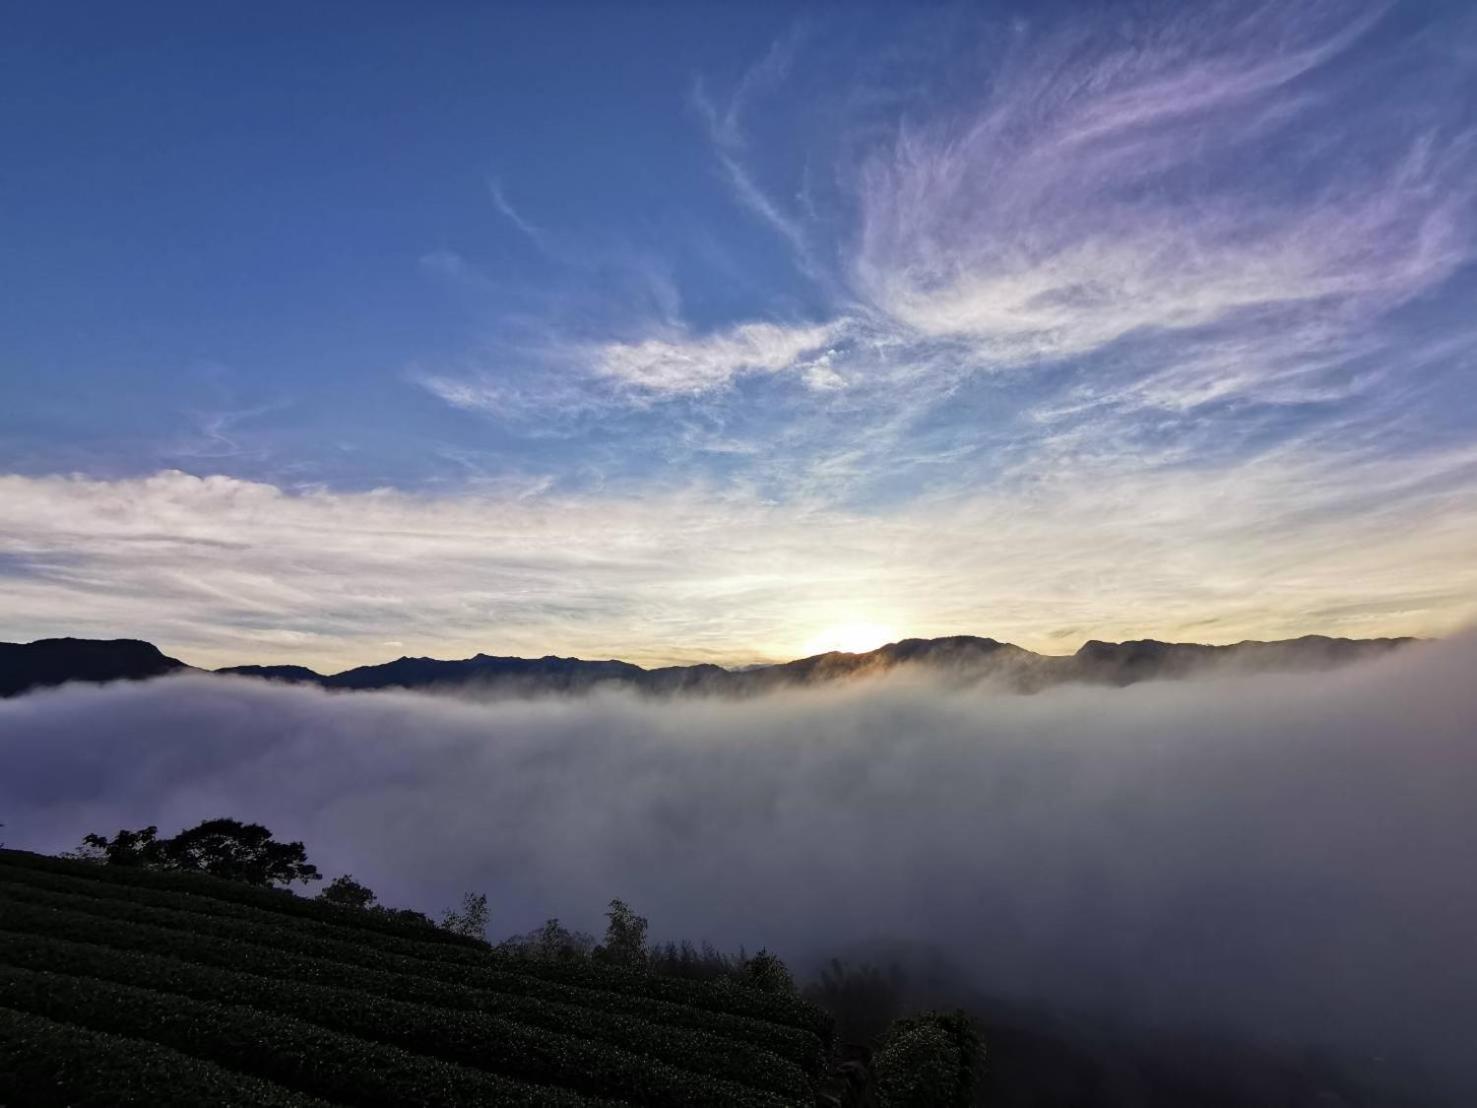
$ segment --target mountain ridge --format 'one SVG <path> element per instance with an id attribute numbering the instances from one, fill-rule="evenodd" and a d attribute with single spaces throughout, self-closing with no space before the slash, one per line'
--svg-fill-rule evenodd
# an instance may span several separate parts
<path id="1" fill-rule="evenodd" d="M 910 667 L 959 684 L 995 679 L 1018 691 L 1030 692 L 1065 683 L 1125 686 L 1143 681 L 1181 678 L 1215 667 L 1235 672 L 1302 671 L 1324 669 L 1383 654 L 1417 640 L 1406 638 L 1345 639 L 1314 635 L 1285 640 L 1248 640 L 1223 646 L 1142 639 L 1114 643 L 1090 639 L 1071 655 L 1045 655 L 987 637 L 958 635 L 930 639 L 910 637 L 861 654 L 833 651 L 779 663 L 730 669 L 709 663 L 648 668 L 616 659 L 593 660 L 553 655 L 526 658 L 479 653 L 467 659 L 408 657 L 327 674 L 297 665 L 239 665 L 204 671 L 164 654 L 153 644 L 140 640 L 41 639 L 27 644 L 0 643 L 0 698 L 72 682 L 101 683 L 117 680 L 140 680 L 182 672 L 205 672 L 346 690 L 407 689 L 578 693 L 613 684 L 655 694 L 703 693 L 739 695 L 828 683 Z"/>

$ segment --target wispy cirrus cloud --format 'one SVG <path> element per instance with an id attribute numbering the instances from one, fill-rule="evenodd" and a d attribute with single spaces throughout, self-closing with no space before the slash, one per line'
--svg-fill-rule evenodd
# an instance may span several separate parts
<path id="1" fill-rule="evenodd" d="M 820 221 L 758 184 L 765 151 L 747 137 L 745 115 L 772 98 L 797 67 L 804 36 L 786 35 L 720 100 L 699 81 L 693 96 L 735 199 L 774 227 L 830 300 L 829 353 L 820 368 L 800 365 L 802 333 L 762 315 L 697 330 L 672 317 L 652 321 L 643 337 L 571 344 L 568 374 L 629 381 L 624 398 L 689 395 L 724 386 L 742 371 L 778 372 L 785 351 L 819 389 L 872 385 L 879 411 L 895 412 L 899 380 L 916 389 L 904 402 L 914 408 L 940 403 L 962 375 L 1066 363 L 1095 378 L 1073 382 L 1076 396 L 1178 411 L 1229 398 L 1299 403 L 1349 395 L 1353 361 L 1382 349 L 1377 321 L 1449 279 L 1473 254 L 1477 135 L 1456 96 L 1418 96 L 1458 66 L 1423 40 L 1398 41 L 1376 62 L 1385 97 L 1369 95 L 1367 63 L 1346 64 L 1385 14 L 1379 5 L 1230 5 L 1114 23 L 1075 20 L 1067 27 L 1017 25 L 974 78 L 975 96 L 925 99 L 892 122 L 856 119 L 839 126 L 830 220 Z M 1061 409 L 1066 398 L 1042 392 L 1046 407 Z M 1109 351 L 1110 365 L 1087 364 Z"/>
<path id="2" fill-rule="evenodd" d="M 1092 33 L 1024 43 L 1008 54 L 979 105 L 938 123 L 902 126 L 893 145 L 865 159 L 858 188 L 859 228 L 850 265 L 855 288 L 882 316 L 925 336 L 967 337 L 995 367 L 1082 358 L 1130 337 L 1177 331 L 1189 337 L 1187 365 L 1190 391 L 1204 391 L 1202 353 L 1227 350 L 1227 342 L 1203 342 L 1204 332 L 1219 327 L 1283 343 L 1288 361 L 1360 332 L 1370 319 L 1439 284 L 1472 255 L 1474 131 L 1454 115 L 1457 103 L 1404 104 L 1398 120 L 1365 105 L 1347 74 L 1319 72 L 1370 29 L 1377 11 L 1330 20 L 1326 8 L 1261 7 L 1208 35 L 1202 11 L 1119 40 Z M 1249 356 L 1221 377 L 1239 392 L 1277 384 L 1287 371 Z M 1149 364 L 1157 385 L 1145 395 L 1166 395 L 1169 383 L 1161 364 Z"/>
<path id="3" fill-rule="evenodd" d="M 697 337 L 677 332 L 632 342 L 607 343 L 589 352 L 596 373 L 622 386 L 647 395 L 671 395 L 703 392 L 728 385 L 739 375 L 751 373 L 774 373 L 791 369 L 815 369 L 828 344 L 844 330 L 844 321 L 830 324 L 786 326 L 765 322 L 744 323 L 723 332 Z"/>
<path id="4" fill-rule="evenodd" d="M 681 282 L 659 310 L 625 314 L 608 328 L 545 336 L 534 373 L 428 374 L 424 382 L 450 403 L 577 436 L 598 427 L 625 480 L 670 474 L 787 508 L 763 523 L 782 546 L 802 514 L 828 547 L 794 546 L 831 567 L 835 549 L 861 550 L 869 596 L 958 594 L 970 600 L 930 607 L 929 628 L 1016 630 L 1007 591 L 1051 626 L 1192 635 L 1207 611 L 1249 634 L 1338 626 L 1414 627 L 1443 605 L 1466 611 L 1475 585 L 1447 556 L 1400 546 L 1385 529 L 1398 517 L 1422 534 L 1465 535 L 1475 475 L 1462 456 L 1461 376 L 1477 354 L 1477 329 L 1467 309 L 1477 248 L 1477 150 L 1471 57 L 1447 46 L 1477 28 L 1459 13 L 1412 28 L 1378 4 L 1208 5 L 1016 22 L 961 20 L 958 48 L 897 56 L 825 81 L 857 92 L 817 102 L 792 86 L 817 80 L 808 38 L 785 36 L 725 95 L 701 81 L 694 98 L 730 200 L 771 226 L 815 296 L 757 295 L 689 316 Z M 871 541 L 884 533 L 899 551 L 925 532 L 970 571 L 948 584 L 877 554 Z M 1064 568 L 1087 557 L 1100 586 L 1174 626 L 1152 631 L 1089 604 Z M 830 113 L 800 157 L 776 157 L 768 143 L 812 106 Z M 1262 575 L 1285 582 L 1259 617 L 1236 596 Z M 1437 583 L 1418 596 L 1386 578 L 1416 563 Z M 1110 552 L 1154 581 L 1099 566 L 1086 552 Z M 918 627 L 908 614 L 882 613 L 881 621 Z M 1441 478 L 1416 476 L 1437 457 Z"/>

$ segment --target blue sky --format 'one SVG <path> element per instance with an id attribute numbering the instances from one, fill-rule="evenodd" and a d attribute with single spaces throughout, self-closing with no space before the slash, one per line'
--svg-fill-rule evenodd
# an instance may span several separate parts
<path id="1" fill-rule="evenodd" d="M 1299 634 L 1444 633 L 1477 615 L 1476 245 L 1477 17 L 1462 4 L 1090 4 L 958 6 L 600 5 L 38 6 L 9 14 L 0 48 L 0 638 L 132 633 L 201 663 L 288 659 L 331 667 L 406 653 L 571 653 L 738 662 L 907 634 L 986 633 L 1050 651 L 1133 634 L 1218 641 Z"/>

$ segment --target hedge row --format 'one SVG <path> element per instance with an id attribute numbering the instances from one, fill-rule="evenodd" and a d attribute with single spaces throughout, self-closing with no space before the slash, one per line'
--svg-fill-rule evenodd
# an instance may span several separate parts
<path id="1" fill-rule="evenodd" d="M 537 962 L 491 951 L 479 943 L 471 946 L 424 942 L 425 929 L 415 931 L 416 938 L 376 930 L 372 935 L 356 929 L 351 937 L 343 932 L 360 916 L 375 918 L 373 914 L 343 908 L 353 916 L 318 920 L 319 924 L 334 923 L 334 928 L 316 926 L 311 929 L 326 938 L 346 938 L 393 953 L 428 960 L 475 966 L 499 965 L 503 969 L 577 987 L 629 994 L 728 1013 L 807 1030 L 829 1044 L 833 1025 L 828 1014 L 796 997 L 766 993 L 733 985 L 672 979 L 627 971 L 586 961 L 560 962 Z M 193 897 L 187 899 L 169 895 L 169 890 L 137 887 L 135 902 L 219 915 L 212 907 Z M 75 863 L 81 869 L 65 875 L 71 882 L 51 881 L 51 887 L 82 884 L 93 873 L 109 873 L 115 867 L 95 867 Z M 0 877 L 25 883 L 29 875 L 0 873 Z M 271 922 L 251 912 L 250 917 L 264 923 Z M 275 896 L 270 891 L 252 890 L 260 895 Z M 228 886 L 232 883 L 209 880 L 213 884 Z M 241 918 L 249 918 L 246 912 L 235 912 Z"/>
<path id="2" fill-rule="evenodd" d="M 78 877 L 105 885 L 193 894 L 215 901 L 245 905 L 283 915 L 415 939 L 419 941 L 475 950 L 485 949 L 485 943 L 431 925 L 297 895 L 289 890 L 257 887 L 197 873 L 162 871 L 98 864 L 0 848 L 0 867 Z"/>
<path id="3" fill-rule="evenodd" d="M 100 980 L 296 1018 L 356 1037 L 384 1043 L 532 1083 L 563 1086 L 594 1095 L 625 1099 L 657 1108 L 682 1108 L 695 1102 L 720 1108 L 771 1108 L 797 1102 L 648 1059 L 607 1044 L 534 1028 L 479 1012 L 441 1008 L 320 985 L 295 983 L 156 956 L 28 936 L 11 936 L 0 948 L 0 963 Z"/>
<path id="4" fill-rule="evenodd" d="M 583 961 L 535 963 L 528 971 L 548 980 L 578 987 L 621 992 L 657 1000 L 731 1013 L 808 1032 L 829 1046 L 833 1033 L 833 1021 L 829 1014 L 796 996 L 764 992 L 726 979 L 716 982 L 686 980 L 624 970 Z M 494 952 L 493 956 L 511 967 L 531 964 L 525 958 Z"/>
<path id="5" fill-rule="evenodd" d="M 139 1038 L 341 1104 L 373 1108 L 400 1108 L 405 1105 L 479 1108 L 487 1104 L 572 1108 L 621 1102 L 594 1100 L 568 1090 L 529 1084 L 334 1032 L 304 1021 L 242 1007 L 211 1003 L 90 979 L 0 965 L 0 1005 L 97 1031 Z"/>
<path id="6" fill-rule="evenodd" d="M 415 939 L 443 933 L 439 928 L 410 925 L 389 932 L 374 926 L 385 918 L 372 912 L 331 904 L 333 919 L 319 918 L 320 913 L 304 915 L 211 895 L 215 884 L 231 888 L 233 883 L 206 877 L 206 886 L 196 879 L 190 891 L 95 879 L 119 871 L 116 867 L 77 864 L 78 870 L 65 872 L 35 867 L 8 867 L 0 857 L 0 884 L 37 888 L 260 923 L 267 926 L 285 927 L 330 938 L 349 938 L 397 953 L 439 960 L 437 955 L 450 951 L 450 960 L 462 965 L 487 959 L 491 949 L 483 942 L 470 947 L 465 940 L 452 945 Z M 301 900 L 292 894 L 252 888 L 252 892 Z M 367 929 L 357 925 L 364 920 L 372 923 Z"/>
<path id="7" fill-rule="evenodd" d="M 60 1023 L 29 1013 L 0 1007 L 0 1104 L 44 1108 L 197 1108 L 204 1103 L 221 1108 L 327 1108 L 324 1102 L 257 1078 L 150 1043 Z"/>
<path id="8" fill-rule="evenodd" d="M 7 920 L 26 903 L 82 914 L 92 922 L 86 940 L 118 945 L 114 937 L 134 925 L 166 929 L 153 939 L 166 949 L 186 935 L 208 940 L 208 946 L 231 940 L 267 946 L 270 950 L 450 983 L 515 996 L 532 997 L 607 1012 L 618 1013 L 665 1025 L 703 1031 L 760 1047 L 815 1073 L 821 1057 L 820 1042 L 810 1033 L 751 1019 L 634 996 L 579 989 L 532 977 L 498 970 L 425 961 L 379 951 L 351 941 L 328 940 L 287 927 L 269 927 L 253 923 L 22 886 L 9 886 L 10 904 L 0 903 L 0 921 Z M 21 926 L 0 922 L 2 927 Z"/>
<path id="9" fill-rule="evenodd" d="M 485 992 L 439 981 L 295 955 L 259 945 L 207 938 L 135 924 L 100 926 L 96 917 L 25 905 L 0 905 L 0 928 L 10 939 L 37 935 L 77 943 L 99 944 L 111 950 L 161 954 L 177 960 L 284 980 L 330 986 L 439 1007 L 476 1011 L 509 1019 L 528 1026 L 599 1041 L 699 1073 L 791 1097 L 804 1098 L 812 1089 L 801 1067 L 760 1048 L 696 1030 L 663 1026 L 630 1016 L 529 997 Z"/>

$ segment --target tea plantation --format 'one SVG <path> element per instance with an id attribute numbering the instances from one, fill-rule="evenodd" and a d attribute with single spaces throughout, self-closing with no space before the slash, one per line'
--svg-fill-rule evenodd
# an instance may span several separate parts
<path id="1" fill-rule="evenodd" d="M 794 996 L 638 973 L 592 962 L 537 962 L 500 953 L 446 931 L 362 910 L 199 875 L 93 864 L 0 849 L 0 1106 L 196 1105 L 539 1106 L 645 1105 L 756 1108 L 813 1104 L 830 1035 L 829 1017 Z"/>

